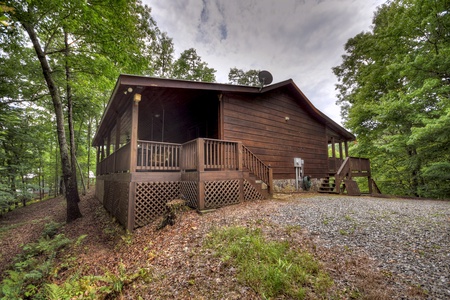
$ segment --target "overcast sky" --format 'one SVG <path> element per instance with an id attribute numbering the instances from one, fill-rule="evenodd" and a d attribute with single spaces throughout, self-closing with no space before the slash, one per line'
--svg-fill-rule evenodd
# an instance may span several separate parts
<path id="1" fill-rule="evenodd" d="M 341 57 L 344 52 L 344 45 L 348 39 L 363 31 L 369 31 L 375 9 L 385 0 L 143 0 L 144 4 L 148 4 L 152 10 L 152 15 L 161 31 L 165 31 L 173 40 L 175 48 L 175 59 L 186 49 L 195 48 L 197 53 L 208 66 L 217 70 L 216 79 L 218 83 L 227 83 L 230 68 L 236 67 L 245 71 L 250 69 L 267 70 L 273 75 L 273 83 L 293 79 L 296 84 L 316 107 L 341 125 L 340 109 L 335 103 L 337 99 L 335 87 L 337 80 L 331 69 L 341 63 Z"/>

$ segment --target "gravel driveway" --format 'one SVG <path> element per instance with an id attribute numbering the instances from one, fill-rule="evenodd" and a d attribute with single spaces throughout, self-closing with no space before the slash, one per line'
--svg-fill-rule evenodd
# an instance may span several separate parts
<path id="1" fill-rule="evenodd" d="M 376 260 L 378 267 L 387 273 L 400 278 L 405 283 L 420 287 L 428 292 L 429 299 L 450 299 L 450 201 L 389 199 L 369 197 L 356 197 L 325 195 L 305 198 L 298 198 L 293 204 L 280 207 L 278 212 L 272 216 L 272 221 L 285 225 L 299 225 L 309 231 L 321 245 L 331 248 L 338 247 L 364 253 Z"/>

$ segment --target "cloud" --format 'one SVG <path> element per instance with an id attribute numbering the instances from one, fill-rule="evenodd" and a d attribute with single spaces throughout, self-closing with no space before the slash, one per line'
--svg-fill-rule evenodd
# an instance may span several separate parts
<path id="1" fill-rule="evenodd" d="M 229 69 L 235 67 L 246 70 L 253 69 L 264 69 L 270 71 L 274 78 L 274 83 L 292 78 L 313 104 L 337 122 L 341 123 L 340 110 L 335 104 L 336 98 L 335 86 L 337 80 L 332 72 L 331 68 L 340 64 L 346 41 L 360 32 L 369 30 L 374 12 L 377 6 L 382 4 L 384 0 L 282 0 L 278 1 L 268 0 L 250 0 L 240 1 L 218 0 L 144 0 L 152 9 L 152 14 L 161 30 L 167 32 L 174 42 L 177 54 L 193 46 L 208 65 L 217 70 L 216 76 L 217 82 L 227 82 Z"/>

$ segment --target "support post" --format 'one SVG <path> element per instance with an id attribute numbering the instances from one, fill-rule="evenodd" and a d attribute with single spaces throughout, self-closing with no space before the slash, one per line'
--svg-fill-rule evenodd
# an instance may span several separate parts
<path id="1" fill-rule="evenodd" d="M 349 156 L 348 141 L 345 141 L 344 143 L 345 153 L 345 157 L 348 157 Z"/>
<path id="2" fill-rule="evenodd" d="M 116 151 L 120 148 L 120 144 L 121 128 L 121 118 L 119 115 L 116 120 L 116 129 L 115 146 L 115 151 Z"/>
<path id="3" fill-rule="evenodd" d="M 332 155 L 334 167 L 334 172 L 337 172 L 338 169 L 337 168 L 336 156 L 335 145 L 335 141 L 334 137 L 331 137 L 332 151 Z"/>
<path id="4" fill-rule="evenodd" d="M 96 171 L 96 175 L 101 175 L 100 164 L 100 146 L 97 146 L 96 153 L 97 151 L 96 156 L 96 167 L 97 165 Z"/>
<path id="5" fill-rule="evenodd" d="M 111 132 L 108 132 L 107 141 L 107 149 L 106 153 L 107 157 L 111 155 Z"/>
<path id="6" fill-rule="evenodd" d="M 138 130 L 138 121 L 139 103 L 141 99 L 141 95 L 139 94 L 135 94 L 133 98 L 131 119 L 131 124 L 130 151 L 131 149 L 130 158 L 130 173 L 135 172 L 136 172 L 137 162 L 137 152 Z"/>
<path id="7" fill-rule="evenodd" d="M 204 139 L 198 137 L 197 142 L 197 161 L 198 183 L 198 207 L 199 211 L 201 211 L 205 209 L 205 184 L 203 180 L 204 167 L 205 163 L 204 158 L 205 153 L 204 152 L 204 143 L 205 143 Z"/>
<path id="8" fill-rule="evenodd" d="M 131 232 L 134 230 L 135 222 L 135 217 L 136 187 L 136 182 L 130 182 L 129 185 L 129 190 L 128 207 L 127 224 L 126 226 L 128 231 Z"/>
<path id="9" fill-rule="evenodd" d="M 269 165 L 269 194 L 272 195 L 273 195 L 274 191 L 273 180 L 273 170 Z"/>

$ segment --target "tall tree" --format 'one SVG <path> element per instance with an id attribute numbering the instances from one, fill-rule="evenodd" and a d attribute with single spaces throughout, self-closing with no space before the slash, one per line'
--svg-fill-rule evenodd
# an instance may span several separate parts
<path id="1" fill-rule="evenodd" d="M 245 85 L 250 86 L 260 86 L 259 77 L 258 77 L 260 70 L 257 70 L 253 69 L 246 71 L 241 70 L 243 69 L 239 69 L 235 68 L 230 68 L 229 74 L 228 75 L 228 79 L 231 84 Z"/>
<path id="2" fill-rule="evenodd" d="M 154 54 L 154 67 L 153 65 L 155 75 L 163 78 L 167 78 L 172 76 L 173 70 L 173 66 L 174 46 L 172 38 L 168 37 L 167 32 L 158 32 L 157 36 L 157 40 L 153 48 Z"/>
<path id="3" fill-rule="evenodd" d="M 450 142 L 448 126 L 450 122 L 450 15 L 450 1 L 446 0 L 427 1 L 423 0 L 393 0 L 381 6 L 373 17 L 373 31 L 360 33 L 346 43 L 342 64 L 332 69 L 340 81 L 337 86 L 338 96 L 346 126 L 357 135 L 358 145 L 351 150 L 361 155 L 370 156 L 375 173 L 385 191 L 389 192 L 419 196 L 450 197 L 450 155 L 447 150 Z"/>
<path id="4" fill-rule="evenodd" d="M 6 30 L 1 32 L 0 41 L 7 41 L 8 47 L 2 46 L 2 50 L 14 52 L 15 48 L 27 47 L 26 35 L 34 50 L 36 59 L 41 69 L 44 82 L 50 97 L 55 117 L 62 171 L 65 187 L 65 193 L 67 204 L 67 221 L 69 222 L 81 216 L 78 205 L 79 199 L 76 177 L 74 134 L 72 121 L 73 113 L 73 84 L 76 80 L 73 75 L 77 72 L 87 72 L 98 73 L 105 70 L 93 71 L 88 62 L 98 67 L 97 59 L 114 72 L 116 77 L 118 71 L 129 71 L 137 73 L 143 69 L 151 54 L 151 42 L 154 37 L 153 32 L 154 23 L 150 16 L 150 10 L 138 0 L 111 1 L 102 1 L 88 2 L 80 0 L 23 0 L 19 1 L 5 1 L 5 6 L 9 8 L 4 11 L 8 21 L 12 22 L 14 26 L 8 26 Z M 69 134 L 70 143 L 67 139 L 65 124 L 66 120 L 70 126 Z"/>
<path id="5" fill-rule="evenodd" d="M 212 68 L 209 68 L 207 63 L 202 61 L 200 56 L 199 56 L 194 48 L 191 48 L 181 53 L 179 58 L 175 62 L 173 68 L 173 76 L 174 78 L 190 80 L 196 81 L 211 82 L 215 82 L 215 74 L 216 70 Z"/>

